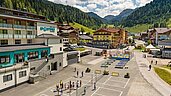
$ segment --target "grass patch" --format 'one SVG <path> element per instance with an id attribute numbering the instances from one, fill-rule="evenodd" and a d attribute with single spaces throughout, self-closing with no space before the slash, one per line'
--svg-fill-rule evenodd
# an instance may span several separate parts
<path id="1" fill-rule="evenodd" d="M 161 67 L 166 68 L 170 70 L 171 70 L 171 67 L 170 67 L 166 65 L 165 65 Z"/>
<path id="2" fill-rule="evenodd" d="M 86 33 L 87 31 L 87 33 L 90 32 L 90 34 L 94 34 L 92 33 L 96 31 L 94 30 L 92 30 L 92 29 L 82 25 L 78 23 L 74 22 L 75 23 L 69 23 L 69 25 L 75 28 L 79 28 L 81 30 L 82 27 Z"/>
<path id="3" fill-rule="evenodd" d="M 171 84 L 171 73 L 169 73 L 169 72 L 165 70 L 160 68 L 154 67 L 155 72 L 159 75 L 159 77 L 169 84 L 170 86 Z"/>
<path id="4" fill-rule="evenodd" d="M 126 27 L 125 29 L 129 32 L 134 32 L 135 33 L 148 31 L 147 30 L 151 27 L 153 26 L 150 24 L 138 24 L 138 25 L 131 27 Z"/>
<path id="5" fill-rule="evenodd" d="M 75 48 L 76 51 L 85 51 L 85 48 Z"/>

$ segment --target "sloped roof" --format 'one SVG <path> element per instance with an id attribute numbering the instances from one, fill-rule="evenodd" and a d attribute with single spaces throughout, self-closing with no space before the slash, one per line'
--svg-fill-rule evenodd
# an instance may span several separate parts
<path id="1" fill-rule="evenodd" d="M 38 35 L 37 38 L 62 38 L 62 37 L 51 34 L 40 34 L 42 35 Z"/>
<path id="2" fill-rule="evenodd" d="M 148 49 L 155 49 L 155 47 L 151 44 L 146 47 Z"/>
<path id="3" fill-rule="evenodd" d="M 80 35 L 79 38 L 87 40 L 91 40 L 92 38 L 86 35 Z"/>
<path id="4" fill-rule="evenodd" d="M 160 34 L 165 33 L 170 31 L 171 33 L 171 28 L 155 28 L 156 32 L 160 33 L 162 33 Z"/>
<path id="5" fill-rule="evenodd" d="M 20 50 L 26 50 L 31 49 L 44 48 L 51 48 L 49 46 L 41 45 L 16 45 L 12 46 L 8 46 L 0 47 L 0 52 L 8 52 Z"/>

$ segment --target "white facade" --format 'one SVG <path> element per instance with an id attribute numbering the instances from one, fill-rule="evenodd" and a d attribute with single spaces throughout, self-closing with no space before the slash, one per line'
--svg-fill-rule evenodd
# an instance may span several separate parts
<path id="1" fill-rule="evenodd" d="M 23 68 L 25 69 L 20 69 L 7 72 L 1 73 L 0 74 L 0 87 L 1 85 L 0 90 L 10 87 L 23 83 L 29 80 L 30 69 L 28 68 Z M 5 76 L 10 76 L 8 77 L 9 81 L 4 81 Z M 22 73 L 27 73 L 25 75 L 23 74 L 22 76 Z"/>
<path id="2" fill-rule="evenodd" d="M 67 53 L 64 53 L 63 56 L 63 67 L 67 67 L 68 66 L 67 57 Z"/>
<path id="3" fill-rule="evenodd" d="M 37 35 L 46 34 L 52 34 L 56 36 L 57 36 L 57 33 L 58 29 L 56 24 L 40 23 L 38 21 L 37 26 Z"/>

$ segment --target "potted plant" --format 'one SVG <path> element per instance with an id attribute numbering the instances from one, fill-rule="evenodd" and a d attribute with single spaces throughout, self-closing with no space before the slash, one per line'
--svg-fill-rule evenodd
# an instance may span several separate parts
<path id="1" fill-rule="evenodd" d="M 109 75 L 109 71 L 104 70 L 103 75 Z"/>
<path id="2" fill-rule="evenodd" d="M 129 72 L 128 74 L 127 72 L 124 76 L 124 78 L 130 78 Z"/>

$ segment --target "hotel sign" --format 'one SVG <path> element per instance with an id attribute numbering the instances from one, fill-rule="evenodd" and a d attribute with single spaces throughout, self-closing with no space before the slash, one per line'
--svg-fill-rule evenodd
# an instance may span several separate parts
<path id="1" fill-rule="evenodd" d="M 40 27 L 41 32 L 42 31 L 46 31 L 55 32 L 55 27 Z"/>

